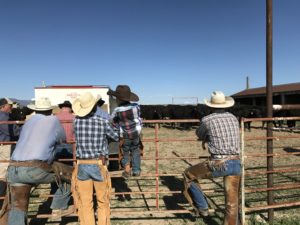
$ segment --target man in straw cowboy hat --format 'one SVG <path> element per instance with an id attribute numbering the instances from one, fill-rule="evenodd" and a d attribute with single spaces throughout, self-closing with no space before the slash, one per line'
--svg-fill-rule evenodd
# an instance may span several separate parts
<path id="1" fill-rule="evenodd" d="M 57 178 L 53 170 L 52 165 L 54 158 L 54 150 L 56 145 L 66 140 L 64 130 L 56 116 L 52 115 L 52 109 L 54 108 L 48 98 L 44 97 L 36 100 L 35 104 L 29 104 L 27 107 L 35 111 L 36 114 L 26 121 L 22 128 L 16 147 L 11 157 L 11 161 L 7 173 L 7 179 L 10 185 L 11 205 L 8 217 L 8 225 L 23 225 L 27 224 L 27 212 L 28 208 L 30 191 L 34 185 L 51 183 L 57 181 Z M 61 185 L 54 195 L 51 207 L 53 209 L 67 209 L 70 196 L 70 188 L 66 189 L 64 185 Z"/>
<path id="2" fill-rule="evenodd" d="M 108 157 L 108 137 L 118 142 L 119 138 L 119 132 L 113 128 L 109 121 L 95 114 L 97 107 L 97 103 L 101 97 L 101 96 L 94 97 L 89 91 L 81 95 L 72 103 L 72 108 L 76 116 L 74 123 L 74 128 L 76 144 L 76 153 L 77 163 L 74 170 L 72 180 L 73 199 L 78 209 L 78 214 L 81 225 L 94 225 L 96 224 L 95 220 L 93 202 L 93 189 L 95 189 L 97 201 L 97 205 L 98 225 L 110 225 L 110 203 L 111 181 L 106 164 L 106 160 Z"/>
<path id="3" fill-rule="evenodd" d="M 121 163 L 125 171 L 122 174 L 125 179 L 131 176 L 131 172 L 130 163 L 132 160 L 132 176 L 139 176 L 141 171 L 141 167 L 140 148 L 141 143 L 140 136 L 142 128 L 142 121 L 140 115 L 140 106 L 136 103 L 131 103 L 131 101 L 135 102 L 139 101 L 139 97 L 135 93 L 131 92 L 130 86 L 125 85 L 119 85 L 116 87 L 116 91 L 110 90 L 106 93 L 109 95 L 115 96 L 117 103 L 118 107 L 115 108 L 112 114 L 114 124 L 119 126 L 121 134 L 120 134 L 123 138 L 122 151 L 123 149 L 123 158 Z M 131 153 L 131 159 L 129 158 Z"/>
<path id="4" fill-rule="evenodd" d="M 205 104 L 212 109 L 212 113 L 202 119 L 200 126 L 196 131 L 196 134 L 200 140 L 207 142 L 208 150 L 210 156 L 208 160 L 188 168 L 184 172 L 184 185 L 185 187 L 183 193 L 189 202 L 194 208 L 197 214 L 204 216 L 208 216 L 208 204 L 205 196 L 198 182 L 198 179 L 205 178 L 223 177 L 224 182 L 225 202 L 225 215 L 223 223 L 225 225 L 234 225 L 238 223 L 238 199 L 241 165 L 239 156 L 240 152 L 240 139 L 239 124 L 237 118 L 232 114 L 224 110 L 234 105 L 234 101 L 233 98 L 225 96 L 221 91 L 214 91 L 211 96 L 210 100 L 204 100 Z"/>

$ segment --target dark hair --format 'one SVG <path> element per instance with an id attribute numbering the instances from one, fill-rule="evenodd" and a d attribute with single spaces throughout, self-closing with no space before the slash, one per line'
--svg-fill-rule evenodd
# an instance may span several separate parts
<path id="1" fill-rule="evenodd" d="M 36 115 L 37 114 L 40 114 L 48 116 L 52 114 L 52 109 L 48 110 L 40 111 L 35 110 Z"/>

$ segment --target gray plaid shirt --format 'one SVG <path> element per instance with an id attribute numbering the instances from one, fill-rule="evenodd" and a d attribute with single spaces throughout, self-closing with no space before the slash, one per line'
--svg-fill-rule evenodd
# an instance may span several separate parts
<path id="1" fill-rule="evenodd" d="M 203 118 L 201 122 L 200 126 L 196 131 L 197 136 L 202 140 L 206 140 L 210 154 L 215 155 L 238 155 L 240 152 L 240 138 L 239 123 L 237 119 L 233 114 L 226 112 L 220 113 L 213 113 Z"/>
<path id="2" fill-rule="evenodd" d="M 108 121 L 98 116 L 94 115 L 90 117 L 76 117 L 74 121 L 74 130 L 76 142 L 76 157 L 85 159 L 98 158 L 102 155 L 107 157 L 108 153 L 108 142 L 107 138 L 111 138 L 116 141 L 120 140 L 119 139 L 119 134 L 112 126 Z"/>

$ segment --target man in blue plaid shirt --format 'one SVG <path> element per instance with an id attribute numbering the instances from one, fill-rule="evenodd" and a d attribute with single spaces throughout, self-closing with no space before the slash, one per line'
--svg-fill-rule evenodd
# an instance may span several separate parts
<path id="1" fill-rule="evenodd" d="M 81 225 L 95 225 L 96 223 L 94 214 L 93 197 L 93 191 L 95 188 L 97 203 L 98 225 L 110 225 L 110 204 L 111 180 L 106 165 L 106 160 L 108 156 L 108 137 L 118 142 L 119 138 L 119 132 L 113 128 L 109 121 L 95 114 L 97 109 L 97 103 L 101 96 L 95 98 L 90 92 L 86 92 L 73 102 L 72 108 L 76 116 L 74 123 L 74 129 L 76 144 L 76 155 L 77 163 L 74 171 L 72 180 L 73 196 L 75 204 L 78 209 L 78 214 Z"/>
<path id="2" fill-rule="evenodd" d="M 184 179 L 185 188 L 183 193 L 189 202 L 194 208 L 197 214 L 204 216 L 208 216 L 208 204 L 205 196 L 199 184 L 198 179 L 205 178 L 223 177 L 224 181 L 225 203 L 225 215 L 223 225 L 234 225 L 238 224 L 238 201 L 241 166 L 239 155 L 240 153 L 240 136 L 239 123 L 236 117 L 232 114 L 226 111 L 225 109 L 234 105 L 234 100 L 230 97 L 226 97 L 221 91 L 216 91 L 212 93 L 210 100 L 204 100 L 205 104 L 212 109 L 212 113 L 202 119 L 200 126 L 195 133 L 203 142 L 207 143 L 208 150 L 210 154 L 210 159 L 186 169 L 183 175 Z"/>

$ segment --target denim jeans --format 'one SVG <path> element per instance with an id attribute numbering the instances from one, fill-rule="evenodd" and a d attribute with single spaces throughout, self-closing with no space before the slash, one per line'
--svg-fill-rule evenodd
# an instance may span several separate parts
<path id="1" fill-rule="evenodd" d="M 218 177 L 233 176 L 240 175 L 241 169 L 241 167 L 240 160 L 227 160 L 222 167 L 218 169 L 214 169 L 211 173 L 211 178 Z M 193 198 L 194 203 L 197 208 L 207 209 L 208 207 L 207 201 L 202 191 L 196 183 L 192 182 L 190 186 L 189 190 Z M 200 176 L 199 178 L 204 178 Z"/>
<path id="2" fill-rule="evenodd" d="M 7 176 L 7 180 L 11 186 L 15 187 L 19 187 L 27 185 L 31 185 L 34 186 L 40 184 L 46 184 L 50 183 L 55 182 L 55 174 L 36 167 L 21 167 L 9 166 Z M 54 195 L 51 206 L 52 209 L 65 209 L 68 207 L 68 203 L 70 199 L 70 185 L 61 185 L 57 190 Z M 9 213 L 9 217 L 8 222 L 9 225 L 23 225 L 27 223 L 27 212 L 21 210 L 16 207 L 12 207 Z"/>
<path id="3" fill-rule="evenodd" d="M 78 167 L 77 179 L 81 181 L 89 180 L 90 179 L 96 181 L 103 181 L 103 177 L 102 176 L 98 165 L 96 164 L 79 164 Z"/>
<path id="4" fill-rule="evenodd" d="M 73 185 L 73 195 L 74 201 L 78 209 L 78 214 L 81 225 L 95 225 L 96 223 L 95 215 L 94 210 L 94 191 L 95 191 L 97 202 L 97 211 L 98 225 L 110 225 L 110 203 L 111 183 L 111 179 L 108 171 L 106 166 L 99 165 L 95 164 L 80 164 L 79 160 L 78 163 L 73 172 L 72 187 Z"/>
<path id="5" fill-rule="evenodd" d="M 208 209 L 208 204 L 205 196 L 198 182 L 198 179 L 205 178 L 223 177 L 224 184 L 225 202 L 225 216 L 223 221 L 223 225 L 238 224 L 238 210 L 239 188 L 241 168 L 240 160 L 234 159 L 230 159 L 226 161 L 220 160 L 216 160 L 206 161 L 190 167 L 184 172 L 184 184 L 185 188 L 183 193 L 191 205 L 199 209 Z"/>
<path id="6" fill-rule="evenodd" d="M 123 158 L 121 162 L 123 167 L 125 167 L 125 165 L 130 164 L 131 159 L 132 161 L 132 171 L 133 173 L 137 173 L 141 172 L 141 167 L 140 169 L 141 164 L 140 149 L 140 137 L 133 139 L 124 139 L 124 143 L 122 147 L 123 149 Z M 130 159 L 130 155 L 131 153 L 131 157 Z"/>

